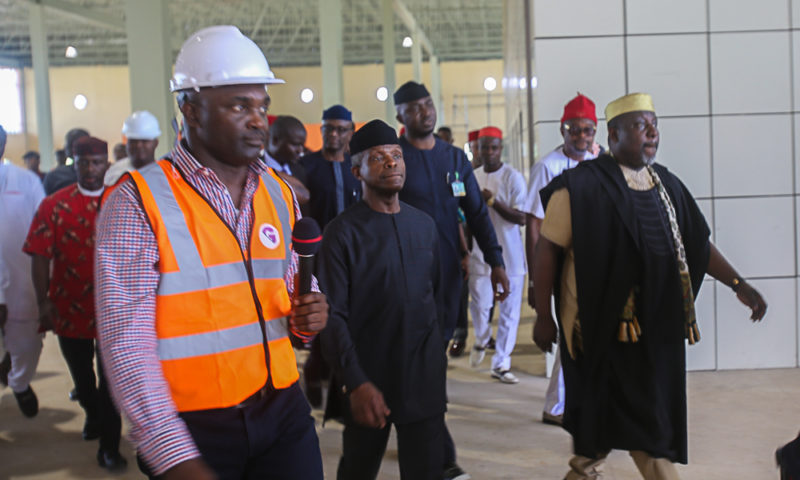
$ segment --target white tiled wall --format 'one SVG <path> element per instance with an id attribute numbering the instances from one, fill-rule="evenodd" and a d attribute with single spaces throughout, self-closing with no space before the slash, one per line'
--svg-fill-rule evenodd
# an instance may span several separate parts
<path id="1" fill-rule="evenodd" d="M 575 36 L 614 35 L 623 30 L 623 0 L 571 0 L 567 2 L 560 0 L 540 0 L 534 2 L 534 30 L 537 38 Z M 575 12 L 581 12 L 577 16 Z"/>
<path id="2" fill-rule="evenodd" d="M 706 7 L 705 2 L 694 0 L 635 0 L 627 3 L 626 20 L 628 34 L 682 33 L 687 32 L 706 32 Z"/>
<path id="3" fill-rule="evenodd" d="M 786 139 L 792 139 L 792 114 L 776 114 L 774 115 L 755 115 L 723 116 L 713 117 L 713 129 L 714 194 L 718 196 L 728 196 L 792 194 L 793 188 L 792 143 Z"/>
<path id="4" fill-rule="evenodd" d="M 538 82 L 535 99 L 535 119 L 538 156 L 544 155 L 561 141 L 557 128 L 564 104 L 579 90 L 597 103 L 599 142 L 607 144 L 603 110 L 608 102 L 628 92 L 643 91 L 653 94 L 662 135 L 657 160 L 679 176 L 693 193 L 710 226 L 713 240 L 740 273 L 762 292 L 770 305 L 766 319 L 759 324 L 751 324 L 748 311 L 726 285 L 707 279 L 696 302 L 703 341 L 687 350 L 687 364 L 690 369 L 763 368 L 797 366 L 800 337 L 798 319 L 800 236 L 800 32 L 790 28 L 800 28 L 800 0 L 570 0 L 533 0 L 534 29 L 534 67 Z"/>
<path id="5" fill-rule="evenodd" d="M 636 36 L 627 38 L 628 68 L 628 87 L 630 92 L 645 91 L 658 99 L 659 114 L 663 116 L 709 114 L 708 56 L 706 35 L 702 34 L 658 36 Z"/>
<path id="6" fill-rule="evenodd" d="M 734 113 L 785 112 L 790 108 L 791 92 L 790 77 L 789 32 L 758 32 L 756 33 L 724 33 L 711 35 L 711 72 L 712 104 L 713 112 L 717 114 Z"/>
<path id="7" fill-rule="evenodd" d="M 542 39 L 536 41 L 536 69 L 542 72 L 551 72 L 555 74 L 539 76 L 536 96 L 538 100 L 537 111 L 537 120 L 560 120 L 564 104 L 576 95 L 578 91 L 592 98 L 598 106 L 598 117 L 602 116 L 603 105 L 616 98 L 625 87 L 624 46 L 622 37 L 605 38 Z"/>
<path id="8" fill-rule="evenodd" d="M 749 318 L 749 310 L 739 303 L 732 291 L 724 287 L 717 289 L 717 329 L 718 369 L 766 368 L 789 367 L 796 366 L 797 354 L 797 330 L 795 299 L 797 291 L 795 278 L 755 280 L 751 283 L 770 300 L 767 319 L 755 324 Z"/>
<path id="9" fill-rule="evenodd" d="M 709 0 L 709 24 L 711 32 L 726 31 L 757 30 L 768 29 L 785 29 L 789 27 L 789 0 L 760 0 L 756 1 L 742 0 Z"/>
<path id="10" fill-rule="evenodd" d="M 710 198 L 712 193 L 711 170 L 711 145 L 710 122 L 708 117 L 682 117 L 678 118 L 659 118 L 660 142 L 656 160 L 667 167 L 682 180 L 695 197 Z"/>

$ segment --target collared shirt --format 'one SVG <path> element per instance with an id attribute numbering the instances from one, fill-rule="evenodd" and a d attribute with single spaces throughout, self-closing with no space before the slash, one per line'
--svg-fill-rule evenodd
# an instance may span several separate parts
<path id="1" fill-rule="evenodd" d="M 283 172 L 289 175 L 292 175 L 292 171 L 289 164 L 282 164 L 275 159 L 266 151 L 264 153 L 264 160 L 267 166 L 271 168 L 277 172 Z"/>
<path id="2" fill-rule="evenodd" d="M 156 292 L 160 277 L 157 267 L 159 259 L 158 246 L 134 183 L 128 179 L 119 185 L 103 205 L 98 221 L 96 249 L 96 300 L 98 312 L 98 331 L 104 363 L 117 404 L 131 422 L 130 434 L 140 454 L 154 473 L 158 476 L 176 464 L 201 456 L 185 424 L 178 416 L 162 371 L 157 351 L 157 337 L 155 327 Z M 259 176 L 267 172 L 265 164 L 257 161 L 250 164 L 238 210 L 225 186 L 214 171 L 200 164 L 180 142 L 170 155 L 175 166 L 191 186 L 206 199 L 235 234 L 241 248 L 246 251 L 249 243 L 254 214 L 251 203 L 259 183 Z M 298 256 L 294 253 L 284 279 L 290 298 L 293 292 L 293 280 L 297 267 Z M 296 218 L 301 218 L 296 198 L 294 204 Z M 318 292 L 315 279 L 311 288 Z"/>
<path id="3" fill-rule="evenodd" d="M 523 211 L 540 219 L 545 218 L 545 213 L 539 193 L 552 179 L 559 175 L 565 170 L 572 168 L 578 165 L 579 161 L 572 159 L 564 154 L 563 145 L 560 145 L 551 152 L 534 164 L 531 168 L 529 188 Z M 591 151 L 587 151 L 584 156 L 584 160 L 588 160 L 596 158 L 596 154 Z"/>

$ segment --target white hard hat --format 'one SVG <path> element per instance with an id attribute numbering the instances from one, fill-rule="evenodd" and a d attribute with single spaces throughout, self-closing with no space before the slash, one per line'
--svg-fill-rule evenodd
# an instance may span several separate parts
<path id="1" fill-rule="evenodd" d="M 194 33 L 183 45 L 176 60 L 174 76 L 170 81 L 171 92 L 187 89 L 242 84 L 267 84 L 286 83 L 282 80 L 275 78 L 262 51 L 253 41 L 242 34 L 235 26 L 211 26 Z"/>
<path id="2" fill-rule="evenodd" d="M 157 139 L 161 134 L 158 121 L 154 115 L 147 111 L 137 111 L 127 118 L 123 124 L 122 130 L 122 134 L 129 139 L 142 140 L 148 140 Z"/>

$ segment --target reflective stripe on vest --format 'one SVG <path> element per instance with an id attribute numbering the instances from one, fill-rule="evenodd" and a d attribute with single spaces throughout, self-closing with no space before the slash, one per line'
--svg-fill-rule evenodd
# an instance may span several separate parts
<path id="1" fill-rule="evenodd" d="M 139 171 L 149 186 L 164 222 L 169 240 L 179 267 L 179 272 L 162 272 L 158 291 L 158 295 L 169 295 L 201 290 L 250 281 L 243 261 L 207 267 L 203 264 L 193 238 L 187 226 L 185 218 L 176 200 L 163 170 L 158 164 L 151 164 Z M 283 241 L 286 257 L 282 260 L 257 259 L 252 261 L 254 279 L 283 279 L 291 258 L 290 242 Z M 283 232 L 292 232 L 287 205 L 282 196 L 280 186 L 275 179 L 265 173 L 261 177 L 276 208 Z"/>
<path id="2" fill-rule="evenodd" d="M 292 310 L 284 278 L 291 258 L 290 236 L 293 219 L 293 197 L 290 189 L 269 171 L 260 177 L 252 202 L 252 225 L 245 252 L 232 230 L 203 196 L 181 176 L 177 167 L 167 160 L 161 160 L 131 174 L 140 194 L 143 206 L 158 243 L 160 279 L 156 297 L 157 353 L 175 405 L 180 412 L 230 407 L 238 404 L 269 382 L 277 389 L 289 387 L 299 378 L 286 315 Z"/>
<path id="3" fill-rule="evenodd" d="M 170 360 L 221 353 L 225 351 L 262 344 L 260 324 L 256 322 L 245 325 L 217 331 L 158 340 L 158 355 L 161 360 Z M 271 341 L 288 337 L 288 328 L 287 321 L 284 317 L 266 322 L 267 337 Z"/>

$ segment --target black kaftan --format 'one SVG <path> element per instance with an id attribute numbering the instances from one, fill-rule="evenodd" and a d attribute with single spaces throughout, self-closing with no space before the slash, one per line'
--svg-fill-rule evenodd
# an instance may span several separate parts
<path id="1" fill-rule="evenodd" d="M 380 389 L 391 412 L 389 420 L 394 423 L 409 423 L 432 417 L 445 411 L 445 379 L 446 361 L 442 337 L 441 320 L 436 300 L 440 281 L 438 249 L 438 234 L 434 222 L 428 215 L 402 202 L 400 213 L 386 214 L 374 211 L 361 200 L 333 220 L 325 230 L 320 255 L 319 282 L 330 303 L 328 324 L 321 334 L 323 353 L 335 372 L 338 380 L 348 392 L 367 381 L 371 381 Z M 341 414 L 349 415 L 349 407 L 345 402 Z"/>

